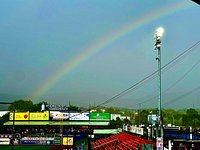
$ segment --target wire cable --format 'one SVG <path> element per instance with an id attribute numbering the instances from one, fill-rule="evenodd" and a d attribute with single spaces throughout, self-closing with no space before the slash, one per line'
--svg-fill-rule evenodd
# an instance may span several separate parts
<path id="1" fill-rule="evenodd" d="M 93 106 L 93 107 L 83 111 L 81 111 L 81 113 L 90 111 L 91 109 L 95 109 L 105 105 L 106 104 L 107 104 L 125 95 L 134 90 L 135 90 L 143 85 L 149 81 L 152 80 L 157 77 L 158 70 L 155 71 L 141 80 L 134 84 L 128 88 L 119 93 L 112 97 L 97 105 L 98 106 Z M 176 64 L 176 63 L 180 61 L 185 57 L 191 53 L 192 53 L 192 50 L 200 44 L 200 41 L 197 42 L 187 49 L 173 59 L 163 66 L 162 65 L 161 70 L 166 69 L 164 68 L 168 69 L 166 68 L 171 65 L 171 67 L 170 68 Z M 200 88 L 199 86 L 198 91 Z M 139 104 L 141 104 L 140 102 Z M 73 117 L 72 115 L 71 117 Z"/>
<path id="2" fill-rule="evenodd" d="M 161 93 L 164 94 L 175 86 L 180 82 L 194 69 L 200 62 L 200 60 L 198 60 L 186 73 L 169 87 Z M 137 103 L 133 105 L 127 107 L 137 106 L 135 105 L 143 104 L 149 102 L 154 99 L 158 97 L 158 95 L 154 95 L 153 97 L 149 98 L 146 97 L 144 98 L 137 99 L 138 102 L 140 99 L 147 99 L 147 100 Z"/>
<path id="3" fill-rule="evenodd" d="M 198 87 L 193 89 L 186 93 L 182 95 L 177 98 L 173 99 L 169 101 L 164 104 L 163 103 L 163 107 L 170 106 L 168 105 L 175 103 L 173 102 L 177 102 L 177 101 L 182 99 L 184 97 L 190 95 L 195 92 L 199 90 L 200 90 L 200 86 Z"/>
<path id="4" fill-rule="evenodd" d="M 154 76 L 158 73 L 158 69 L 157 71 L 155 71 L 138 82 L 128 88 L 116 95 L 109 99 L 108 99 L 105 101 L 97 105 L 95 108 L 102 106 L 115 100 L 118 99 L 118 98 L 123 96 L 129 92 L 131 91 L 129 90 L 134 90 L 140 86 L 144 84 L 148 81 L 153 79 L 157 77 L 158 76 Z M 166 68 L 167 66 L 172 65 L 174 66 L 176 61 L 179 61 L 183 59 L 182 56 L 183 58 L 185 54 L 186 55 L 185 57 L 189 54 L 193 51 L 192 50 L 200 44 L 200 41 L 197 42 L 183 52 L 177 56 L 169 62 L 162 67 L 161 68 L 162 70 Z M 187 53 L 188 51 L 188 54 Z"/>

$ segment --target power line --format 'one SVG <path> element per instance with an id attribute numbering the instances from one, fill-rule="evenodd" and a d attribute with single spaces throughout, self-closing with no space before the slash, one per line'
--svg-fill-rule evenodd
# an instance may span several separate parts
<path id="1" fill-rule="evenodd" d="M 158 71 L 159 70 L 155 71 L 138 82 L 128 88 L 116 95 L 111 98 L 108 99 L 102 103 L 98 104 L 95 108 L 102 106 L 115 100 L 127 94 L 132 90 L 134 90 L 140 86 L 141 86 L 150 80 L 152 80 L 158 76 L 156 75 Z M 174 66 L 177 62 L 182 60 L 183 58 L 181 57 L 185 57 L 191 53 L 194 48 L 200 44 L 200 41 L 197 42 L 183 52 L 176 57 L 166 64 L 161 68 L 162 70 L 166 68 L 170 65 L 173 65 Z"/>
<path id="2" fill-rule="evenodd" d="M 89 109 L 95 109 L 111 102 L 125 95 L 134 90 L 135 90 L 143 85 L 149 81 L 152 80 L 157 77 L 158 70 L 156 71 L 155 71 L 141 80 L 136 83 L 128 88 L 119 93 L 112 97 L 99 104 L 98 105 L 83 111 L 80 113 L 86 112 L 91 110 Z M 176 64 L 176 63 L 180 61 L 185 57 L 191 53 L 194 48 L 200 44 L 200 41 L 197 42 L 187 49 L 180 54 L 169 62 L 160 68 L 162 69 L 162 70 L 166 68 L 166 70 L 168 66 L 171 65 L 171 67 L 170 68 Z M 140 102 L 139 104 L 141 104 Z M 200 90 L 200 87 L 199 88 Z"/>
<path id="3" fill-rule="evenodd" d="M 162 94 L 166 93 L 168 91 L 178 84 L 180 82 L 194 69 L 200 62 L 200 60 L 198 60 L 186 73 L 175 82 L 169 87 L 167 89 L 162 92 Z M 155 98 L 157 98 L 158 95 L 154 95 L 153 97 L 149 98 L 146 100 L 139 103 L 137 103 L 133 105 L 129 106 L 130 107 L 135 106 L 141 104 L 143 104 L 149 102 Z M 147 97 L 143 98 L 139 98 L 142 99 L 146 99 Z"/>
<path id="4" fill-rule="evenodd" d="M 186 93 L 182 95 L 177 98 L 173 99 L 172 100 L 167 102 L 168 103 L 163 104 L 163 107 L 165 107 L 169 105 L 174 103 L 175 102 L 176 102 L 186 96 L 190 95 L 195 92 L 199 90 L 200 90 L 200 86 L 198 87 L 193 89 Z"/>

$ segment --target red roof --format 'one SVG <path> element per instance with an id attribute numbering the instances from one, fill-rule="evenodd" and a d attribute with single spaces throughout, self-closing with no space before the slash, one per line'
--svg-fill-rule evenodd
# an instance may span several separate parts
<path id="1" fill-rule="evenodd" d="M 147 144 L 151 144 L 149 145 L 155 146 L 155 142 L 150 141 L 146 139 L 145 139 L 135 136 L 129 134 L 124 132 L 123 132 L 119 134 L 112 135 L 106 138 L 100 139 L 94 142 L 92 142 L 92 146 L 94 150 L 103 150 L 101 149 L 108 150 L 128 150 L 132 149 L 133 150 L 138 148 L 139 146 L 140 148 L 140 150 L 142 150 L 142 145 Z"/>

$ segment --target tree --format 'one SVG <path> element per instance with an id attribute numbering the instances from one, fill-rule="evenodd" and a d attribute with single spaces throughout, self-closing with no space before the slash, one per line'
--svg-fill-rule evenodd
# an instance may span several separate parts
<path id="1" fill-rule="evenodd" d="M 129 119 L 125 118 L 126 119 L 123 119 L 124 124 L 131 124 L 131 121 Z"/>
<path id="2" fill-rule="evenodd" d="M 109 112 L 113 114 L 121 114 L 121 112 L 119 108 L 110 107 L 106 109 L 106 112 Z"/>
<path id="3" fill-rule="evenodd" d="M 175 123 L 175 115 L 178 113 L 173 109 L 167 109 L 162 111 L 163 119 L 163 124 L 168 125 L 169 124 L 174 125 Z"/>
<path id="4" fill-rule="evenodd" d="M 8 107 L 9 112 L 10 111 L 14 111 L 14 109 L 17 111 L 26 112 L 27 111 L 31 111 L 33 108 L 33 102 L 30 100 L 18 100 L 16 101 Z"/>
<path id="5" fill-rule="evenodd" d="M 192 108 L 189 109 L 188 108 L 185 115 L 183 115 L 183 125 L 187 127 L 191 126 L 194 127 L 199 127 L 200 125 L 199 124 L 200 120 L 199 119 L 200 115 L 197 113 L 199 112 Z"/>
<path id="6" fill-rule="evenodd" d="M 81 110 L 80 111 L 79 107 L 73 105 L 69 105 L 68 110 L 71 111 L 76 111 L 80 112 Z"/>
<path id="7" fill-rule="evenodd" d="M 140 113 L 139 111 L 138 117 L 140 117 L 140 124 L 143 124 L 147 126 L 148 124 L 148 119 L 149 111 L 145 109 L 143 109 Z"/>
<path id="8" fill-rule="evenodd" d="M 42 104 L 47 105 L 49 103 L 45 102 L 40 102 L 36 104 L 33 104 L 32 108 L 29 110 L 32 112 L 37 112 L 41 111 L 41 108 Z M 45 110 L 49 110 L 49 108 L 45 108 Z"/>
<path id="9" fill-rule="evenodd" d="M 111 120 L 110 125 L 111 128 L 116 128 L 114 129 L 118 128 L 122 128 L 123 124 L 123 121 L 118 117 L 117 116 L 116 120 Z"/>
<path id="10" fill-rule="evenodd" d="M 3 125 L 3 123 L 7 122 L 9 119 L 9 113 L 4 114 L 1 118 L 0 116 L 0 124 Z"/>
<path id="11" fill-rule="evenodd" d="M 1 117 L 0 118 L 0 133 L 2 133 L 3 128 L 3 124 L 9 120 L 9 113 L 7 113 Z"/>

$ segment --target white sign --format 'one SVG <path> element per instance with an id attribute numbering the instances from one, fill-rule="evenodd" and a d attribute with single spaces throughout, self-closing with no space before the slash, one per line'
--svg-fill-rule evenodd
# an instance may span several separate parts
<path id="1" fill-rule="evenodd" d="M 62 105 L 53 104 L 49 104 L 44 107 L 46 107 L 50 110 L 53 111 L 57 111 L 68 110 L 68 106 L 66 105 L 62 106 Z"/>
<path id="2" fill-rule="evenodd" d="M 68 120 L 69 118 L 69 113 L 67 112 L 54 111 L 50 111 L 50 116 L 52 119 L 53 120 Z"/>
<path id="3" fill-rule="evenodd" d="M 161 149 L 162 150 L 163 148 L 163 139 L 161 137 L 157 137 L 156 143 L 157 149 Z"/>
<path id="4" fill-rule="evenodd" d="M 0 138 L 0 145 L 9 145 L 10 143 L 10 138 Z"/>
<path id="5" fill-rule="evenodd" d="M 72 113 L 66 112 L 54 111 L 50 111 L 50 118 L 52 118 L 52 120 L 89 120 L 89 112 L 83 113 Z"/>
<path id="6" fill-rule="evenodd" d="M 70 113 L 70 117 L 69 120 L 89 120 L 89 113 Z"/>
<path id="7" fill-rule="evenodd" d="M 131 126 L 131 128 L 130 132 L 135 133 L 140 135 L 144 135 L 144 131 L 143 128 Z"/>
<path id="8" fill-rule="evenodd" d="M 137 134 L 142 135 L 144 135 L 144 129 L 139 127 L 132 126 L 128 125 L 124 125 L 123 128 L 126 132 L 127 131 Z"/>

